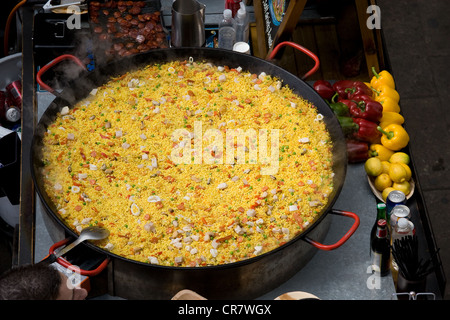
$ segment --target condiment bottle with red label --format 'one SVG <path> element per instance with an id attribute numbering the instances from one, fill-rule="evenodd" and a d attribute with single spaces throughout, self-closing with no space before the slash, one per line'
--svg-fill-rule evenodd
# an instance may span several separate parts
<path id="1" fill-rule="evenodd" d="M 388 237 L 387 224 L 385 219 L 380 219 L 377 223 L 377 228 L 375 237 L 371 243 L 371 247 L 372 267 L 376 274 L 378 274 L 381 276 L 385 276 L 389 274 L 390 268 L 390 242 Z"/>

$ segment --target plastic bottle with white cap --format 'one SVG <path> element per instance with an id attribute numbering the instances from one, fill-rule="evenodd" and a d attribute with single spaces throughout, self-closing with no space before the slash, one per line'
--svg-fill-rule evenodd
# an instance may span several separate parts
<path id="1" fill-rule="evenodd" d="M 414 225 L 411 221 L 405 218 L 400 218 L 397 223 L 394 227 L 392 231 L 392 236 L 391 241 L 393 244 L 396 239 L 400 239 L 404 237 L 409 235 L 413 235 Z"/>
<path id="2" fill-rule="evenodd" d="M 223 20 L 219 23 L 218 42 L 218 47 L 224 49 L 232 50 L 233 46 L 236 41 L 236 23 L 232 16 L 232 11 L 229 9 L 225 9 L 223 13 Z"/>
<path id="3" fill-rule="evenodd" d="M 246 9 L 245 5 L 242 1 L 240 4 L 240 8 L 237 13 L 235 18 L 236 22 L 236 42 L 243 42 L 248 43 L 249 39 L 249 20 Z"/>

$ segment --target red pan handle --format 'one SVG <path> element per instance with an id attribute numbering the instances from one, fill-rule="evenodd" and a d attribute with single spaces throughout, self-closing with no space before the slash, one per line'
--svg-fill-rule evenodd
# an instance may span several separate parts
<path id="1" fill-rule="evenodd" d="M 281 47 L 283 47 L 287 45 L 292 47 L 304 53 L 314 60 L 315 64 L 313 68 L 308 71 L 302 78 L 302 80 L 304 80 L 308 77 L 313 74 L 318 70 L 320 63 L 319 59 L 314 53 L 300 45 L 296 43 L 287 41 L 284 41 L 275 46 L 269 56 L 269 59 L 274 59 Z"/>
<path id="2" fill-rule="evenodd" d="M 331 213 L 343 216 L 349 217 L 355 220 L 353 224 L 346 234 L 338 241 L 336 243 L 329 245 L 325 245 L 315 241 L 307 237 L 304 238 L 305 241 L 317 248 L 321 250 L 328 251 L 334 250 L 344 244 L 353 234 L 359 226 L 360 222 L 359 218 L 355 213 L 346 211 L 336 210 L 332 209 Z"/>
<path id="3" fill-rule="evenodd" d="M 73 271 L 78 272 L 82 275 L 87 276 L 95 276 L 105 269 L 109 261 L 109 258 L 106 258 L 96 269 L 92 270 L 84 270 L 77 267 L 76 267 L 66 260 L 61 257 L 60 257 L 55 261 L 58 263 L 68 269 Z M 52 245 L 49 250 L 49 255 L 52 255 L 56 249 L 68 243 L 70 239 L 66 238 Z M 45 257 L 44 260 L 46 259 Z"/>
<path id="4" fill-rule="evenodd" d="M 65 54 L 58 57 L 51 61 L 39 70 L 36 77 L 37 81 L 41 87 L 51 93 L 54 93 L 54 89 L 47 85 L 42 81 L 41 77 L 44 73 L 57 64 L 64 60 L 72 60 L 82 68 L 86 71 L 86 67 L 81 60 L 74 56 L 69 54 Z"/>

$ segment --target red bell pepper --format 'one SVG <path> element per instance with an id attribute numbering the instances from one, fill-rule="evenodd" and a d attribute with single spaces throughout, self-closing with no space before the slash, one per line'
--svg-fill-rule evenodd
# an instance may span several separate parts
<path id="1" fill-rule="evenodd" d="M 325 80 L 317 80 L 313 85 L 314 90 L 324 99 L 329 100 L 332 98 L 335 93 L 335 92 L 330 82 L 329 82 Z"/>
<path id="2" fill-rule="evenodd" d="M 368 155 L 369 147 L 367 142 L 360 141 L 354 140 L 347 140 L 346 143 L 347 154 L 347 158 L 349 163 L 353 163 L 362 162 L 368 159 Z"/>
<path id="3" fill-rule="evenodd" d="M 373 100 L 369 97 L 365 95 L 359 95 L 352 98 L 354 103 L 350 107 L 349 105 L 349 110 L 352 117 L 358 118 L 362 118 L 370 121 L 377 122 L 381 119 L 383 112 L 383 106 L 378 102 Z"/>
<path id="4" fill-rule="evenodd" d="M 358 102 L 362 101 L 366 102 L 375 101 L 372 97 L 364 94 L 357 94 L 359 95 L 354 95 L 352 98 L 352 100 Z"/>
<path id="5" fill-rule="evenodd" d="M 365 95 L 369 97 L 373 97 L 373 91 L 364 83 L 360 81 L 354 81 L 352 85 L 352 87 L 347 88 L 346 91 L 348 95 L 348 99 L 352 99 L 353 100 L 355 96 L 361 95 Z"/>
<path id="6" fill-rule="evenodd" d="M 352 88 L 354 81 L 352 80 L 338 80 L 340 81 L 336 81 L 333 85 L 333 88 L 336 93 L 338 93 L 340 99 L 347 99 L 348 97 L 348 93 L 346 90 L 350 88 Z"/>
<path id="7" fill-rule="evenodd" d="M 339 80 L 333 84 L 334 91 L 338 93 L 340 99 L 352 99 L 353 96 L 360 95 L 366 95 L 372 98 L 373 94 L 371 89 L 363 82 L 359 81 L 347 80 Z"/>
<path id="8" fill-rule="evenodd" d="M 368 120 L 360 118 L 354 118 L 353 120 L 358 126 L 358 130 L 354 133 L 354 137 L 359 140 L 364 141 L 371 142 L 371 143 L 375 142 L 381 137 L 381 133 L 377 130 L 378 124 Z"/>
<path id="9" fill-rule="evenodd" d="M 371 142 L 372 143 L 377 141 L 381 137 L 381 133 L 377 130 L 378 124 L 368 120 L 360 118 L 344 117 L 339 116 L 337 117 L 343 131 L 344 135 L 350 139 L 355 139 L 361 141 Z"/>
<path id="10" fill-rule="evenodd" d="M 353 108 L 357 107 L 357 102 L 353 101 L 354 100 L 344 99 L 339 99 L 338 102 L 345 104 L 349 109 L 349 110 Z"/>

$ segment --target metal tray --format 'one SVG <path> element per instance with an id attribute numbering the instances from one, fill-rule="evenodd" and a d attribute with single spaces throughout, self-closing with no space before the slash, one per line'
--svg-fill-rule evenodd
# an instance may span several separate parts
<path id="1" fill-rule="evenodd" d="M 88 18 L 93 40 L 93 49 L 96 62 L 99 64 L 107 63 L 117 58 L 140 53 L 146 52 L 153 49 L 169 47 L 168 38 L 168 33 L 164 26 L 161 9 L 161 4 L 159 0 L 102 1 L 94 1 L 90 0 L 88 4 Z"/>

